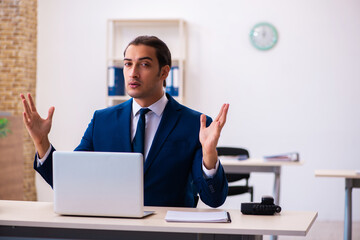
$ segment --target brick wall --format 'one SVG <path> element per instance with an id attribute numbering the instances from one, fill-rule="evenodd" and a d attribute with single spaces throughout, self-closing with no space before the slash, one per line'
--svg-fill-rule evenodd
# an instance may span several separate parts
<path id="1" fill-rule="evenodd" d="M 21 115 L 23 111 L 21 102 L 19 96 L 20 93 L 30 93 L 35 97 L 36 80 L 37 26 L 37 0 L 0 0 L 0 111 L 10 112 L 13 115 Z M 23 141 L 24 167 L 24 200 L 36 200 L 36 192 L 34 180 L 35 173 L 32 167 L 33 158 L 35 150 L 32 142 L 24 127 Z"/>

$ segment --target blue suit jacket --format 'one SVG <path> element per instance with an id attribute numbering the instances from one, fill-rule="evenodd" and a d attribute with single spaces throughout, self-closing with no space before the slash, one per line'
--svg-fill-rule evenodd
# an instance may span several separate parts
<path id="1" fill-rule="evenodd" d="M 164 110 L 162 118 L 145 162 L 144 169 L 144 204 L 148 206 L 166 206 L 195 207 L 194 193 L 198 192 L 203 202 L 212 207 L 217 207 L 223 204 L 227 196 L 228 186 L 223 168 L 220 164 L 217 172 L 213 178 L 205 179 L 203 175 L 202 166 L 202 148 L 199 141 L 200 119 L 201 114 L 182 105 L 175 101 L 171 96 L 167 95 L 169 100 Z M 74 151 L 131 152 L 131 135 L 130 130 L 132 106 L 132 99 L 122 104 L 96 111 L 82 139 L 80 144 Z M 37 167 L 35 158 L 34 167 L 52 187 L 52 153 L 55 149 L 52 146 L 52 151 L 48 158 L 41 167 Z M 211 119 L 207 117 L 207 125 L 211 123 Z"/>

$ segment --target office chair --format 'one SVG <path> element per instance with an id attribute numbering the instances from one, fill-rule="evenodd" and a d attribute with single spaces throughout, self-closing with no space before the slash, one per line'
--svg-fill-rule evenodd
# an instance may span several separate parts
<path id="1" fill-rule="evenodd" d="M 245 185 L 237 185 L 229 186 L 228 192 L 228 196 L 231 196 L 238 195 L 246 193 L 250 193 L 251 202 L 253 202 L 253 187 L 248 185 L 248 181 L 250 177 L 250 173 L 242 174 L 230 173 L 226 173 L 226 177 L 229 183 L 245 179 L 246 182 Z M 238 156 L 240 155 L 249 158 L 249 152 L 245 149 L 241 148 L 223 147 L 217 147 L 218 154 L 219 158 L 221 156 Z"/>

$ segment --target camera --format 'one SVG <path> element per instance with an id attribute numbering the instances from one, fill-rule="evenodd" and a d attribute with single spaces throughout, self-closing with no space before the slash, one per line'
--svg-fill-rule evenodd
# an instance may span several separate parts
<path id="1" fill-rule="evenodd" d="M 276 213 L 280 213 L 281 211 L 281 207 L 277 205 L 274 204 L 274 200 L 273 197 L 269 196 L 263 196 L 262 199 L 261 203 L 242 203 L 241 206 L 241 211 L 243 214 L 252 215 L 273 215 Z"/>

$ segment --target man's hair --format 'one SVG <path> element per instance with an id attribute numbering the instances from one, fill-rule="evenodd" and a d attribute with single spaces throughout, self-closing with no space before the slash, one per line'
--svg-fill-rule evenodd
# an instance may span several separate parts
<path id="1" fill-rule="evenodd" d="M 169 49 L 165 43 L 161 40 L 155 36 L 148 36 L 144 35 L 146 36 L 139 36 L 130 42 L 127 46 L 124 52 L 124 57 L 128 47 L 131 45 L 143 45 L 155 48 L 156 52 L 156 56 L 158 60 L 159 64 L 159 72 L 164 66 L 169 65 L 170 69 L 171 67 L 171 54 Z M 166 82 L 164 79 L 164 84 L 162 85 L 166 86 Z"/>

